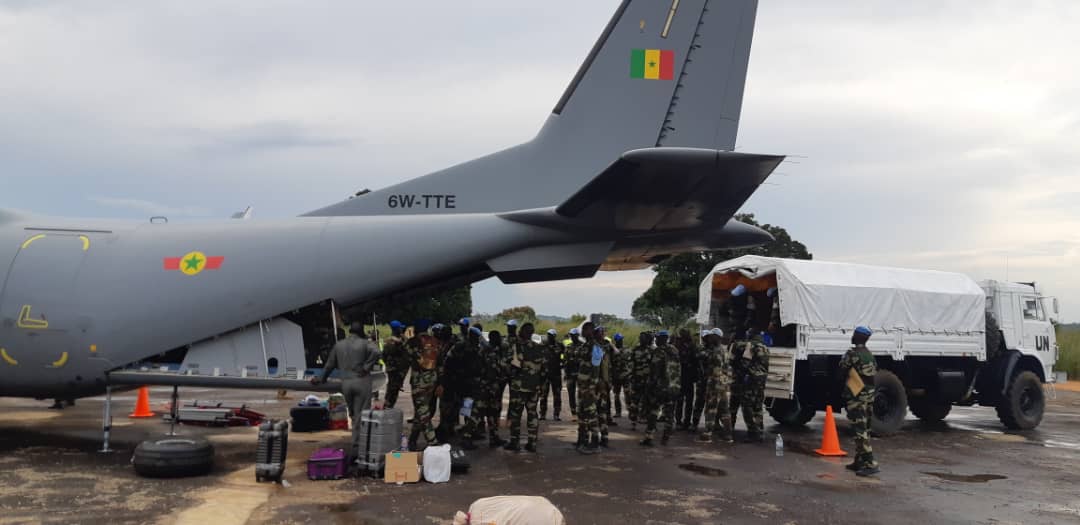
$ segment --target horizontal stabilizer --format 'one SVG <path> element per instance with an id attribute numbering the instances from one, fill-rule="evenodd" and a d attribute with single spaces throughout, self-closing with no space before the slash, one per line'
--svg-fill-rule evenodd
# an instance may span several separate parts
<path id="1" fill-rule="evenodd" d="M 780 156 L 749 154 L 690 148 L 648 148 L 628 152 L 555 210 L 560 215 L 621 231 L 667 231 L 698 228 L 705 225 L 726 223 L 784 158 Z"/>

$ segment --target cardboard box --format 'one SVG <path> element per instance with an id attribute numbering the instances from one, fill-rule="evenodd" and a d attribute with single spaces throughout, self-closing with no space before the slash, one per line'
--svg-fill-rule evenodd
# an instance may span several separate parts
<path id="1" fill-rule="evenodd" d="M 406 452 L 396 451 L 385 454 L 385 468 L 384 481 L 387 483 L 416 483 L 420 480 L 422 457 L 419 452 Z"/>

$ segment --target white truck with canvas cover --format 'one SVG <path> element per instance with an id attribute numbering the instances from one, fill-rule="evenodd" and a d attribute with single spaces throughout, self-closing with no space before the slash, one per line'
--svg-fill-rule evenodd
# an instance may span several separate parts
<path id="1" fill-rule="evenodd" d="M 875 332 L 868 345 L 878 360 L 873 426 L 877 433 L 895 432 L 902 424 L 909 409 L 924 421 L 944 420 L 953 405 L 994 406 L 1001 421 L 1011 429 L 1032 429 L 1041 422 L 1045 403 L 1043 384 L 1054 380 L 1051 371 L 1059 353 L 1049 311 L 1057 314 L 1057 300 L 1043 296 L 1035 283 L 976 282 L 963 274 L 826 262 L 746 256 L 718 264 L 706 277 L 700 287 L 698 323 L 736 331 L 754 329 L 765 332 L 772 340 L 766 403 L 773 418 L 786 425 L 803 425 L 828 404 L 840 408 L 842 381 L 837 377 L 839 360 L 849 347 L 853 328 L 866 325 Z M 748 290 L 745 298 L 732 298 L 731 291 L 741 284 Z"/>

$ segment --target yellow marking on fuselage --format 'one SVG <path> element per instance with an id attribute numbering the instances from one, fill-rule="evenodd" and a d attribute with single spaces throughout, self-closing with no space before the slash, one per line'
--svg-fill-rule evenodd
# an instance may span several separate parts
<path id="1" fill-rule="evenodd" d="M 62 367 L 67 363 L 69 356 L 68 352 L 64 351 L 59 360 L 53 362 L 52 365 L 54 368 L 58 368 Z"/>
<path id="2" fill-rule="evenodd" d="M 18 366 L 18 361 L 11 357 L 4 348 L 0 348 L 0 356 L 4 361 L 10 365 L 14 366 Z"/>
<path id="3" fill-rule="evenodd" d="M 97 351 L 97 345 L 95 344 L 91 344 L 89 348 L 90 352 L 92 353 L 96 353 Z"/>
<path id="4" fill-rule="evenodd" d="M 29 245 L 35 241 L 46 237 L 46 234 L 38 234 L 29 238 L 22 243 L 21 249 L 26 249 Z"/>
<path id="5" fill-rule="evenodd" d="M 19 328 L 30 329 L 47 329 L 49 325 L 46 319 L 30 319 L 31 305 L 24 305 L 20 311 L 20 314 L 16 324 Z"/>
<path id="6" fill-rule="evenodd" d="M 83 235 L 78 235 L 79 239 L 82 241 L 83 245 L 83 251 L 88 251 L 88 250 L 90 246 L 90 240 L 87 236 Z"/>

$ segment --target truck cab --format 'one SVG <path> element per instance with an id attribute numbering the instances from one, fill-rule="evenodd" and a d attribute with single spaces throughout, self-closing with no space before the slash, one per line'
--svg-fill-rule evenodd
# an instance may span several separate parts
<path id="1" fill-rule="evenodd" d="M 1013 283 L 988 280 L 979 283 L 985 292 L 987 313 L 994 321 L 988 320 L 988 358 L 992 359 L 1004 352 L 1014 352 L 1018 354 L 1018 364 L 1036 373 L 1042 382 L 1054 382 L 1052 368 L 1057 359 L 1059 352 L 1053 323 L 1058 317 L 1058 299 L 1044 296 L 1037 283 Z M 993 321 L 997 324 L 998 334 L 994 334 Z"/>

